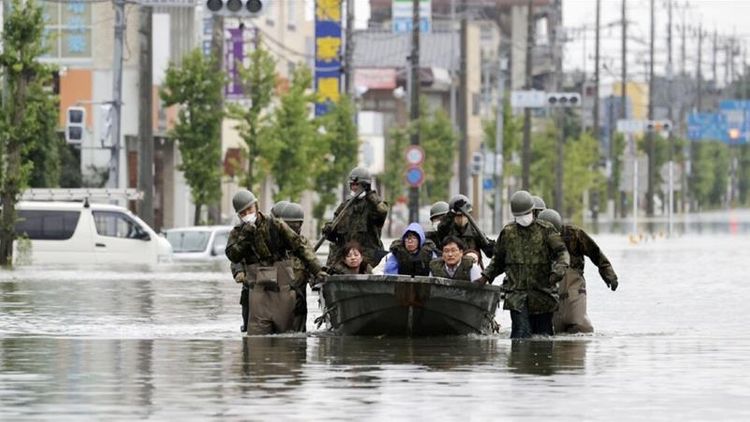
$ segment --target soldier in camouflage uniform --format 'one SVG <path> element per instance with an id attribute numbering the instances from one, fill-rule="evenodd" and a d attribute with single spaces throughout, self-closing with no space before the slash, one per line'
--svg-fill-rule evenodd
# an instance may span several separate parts
<path id="1" fill-rule="evenodd" d="M 294 331 L 305 332 L 308 311 L 306 294 L 307 292 L 307 285 L 315 282 L 315 276 L 305 266 L 303 262 L 295 256 L 292 256 L 292 263 L 294 274 L 294 283 L 291 285 L 297 294 L 297 302 L 295 308 Z M 300 234 L 304 218 L 304 211 L 300 204 L 292 202 L 288 202 L 279 209 L 279 216 L 309 247 L 309 242 L 305 237 Z"/>
<path id="2" fill-rule="evenodd" d="M 350 172 L 349 179 L 351 193 L 350 198 L 340 204 L 334 213 L 334 220 L 343 213 L 339 222 L 334 228 L 331 221 L 323 227 L 323 234 L 331 243 L 326 266 L 331 267 L 335 264 L 344 245 L 351 241 L 357 241 L 363 249 L 365 260 L 374 268 L 385 254 L 381 238 L 381 232 L 388 213 L 388 204 L 380 199 L 377 193 L 371 189 L 372 179 L 369 173 L 365 168 L 357 167 Z"/>
<path id="3" fill-rule="evenodd" d="M 251 290 L 247 328 L 248 334 L 267 334 L 287 332 L 293 330 L 294 312 L 297 301 L 297 295 L 293 287 L 295 280 L 290 256 L 293 255 L 300 259 L 310 273 L 315 275 L 315 281 L 321 281 L 325 275 L 309 245 L 284 222 L 271 216 L 265 216 L 257 210 L 257 200 L 254 194 L 246 190 L 240 190 L 233 198 L 233 205 L 241 221 L 230 233 L 225 253 L 232 263 L 244 262 L 246 274 L 244 283 Z"/>
<path id="4" fill-rule="evenodd" d="M 536 195 L 532 195 L 532 197 L 534 204 L 532 212 L 534 218 L 536 219 L 541 211 L 545 210 L 546 208 L 546 204 L 542 198 L 541 197 Z"/>
<path id="5" fill-rule="evenodd" d="M 559 287 L 560 305 L 558 310 L 554 313 L 553 321 L 556 333 L 589 333 L 595 331 L 587 315 L 587 302 L 586 283 L 584 277 L 584 256 L 588 256 L 594 264 L 598 267 L 600 275 L 608 287 L 614 292 L 618 286 L 618 278 L 610 262 L 590 236 L 584 231 L 576 226 L 563 224 L 559 213 L 551 209 L 546 209 L 539 214 L 539 219 L 550 222 L 560 232 L 570 256 L 570 265 Z"/>
<path id="6" fill-rule="evenodd" d="M 438 226 L 437 231 L 437 237 L 440 242 L 436 242 L 439 248 L 442 248 L 444 239 L 451 235 L 460 238 L 465 244 L 467 250 L 482 251 L 489 258 L 493 257 L 494 242 L 486 237 L 483 233 L 476 231 L 469 223 L 468 218 L 464 215 L 464 211 L 471 212 L 472 206 L 465 195 L 456 195 L 449 202 L 449 211 Z"/>
<path id="7" fill-rule="evenodd" d="M 543 221 L 534 220 L 532 215 L 533 201 L 530 194 L 525 191 L 517 191 L 511 198 L 511 209 L 516 221 L 505 226 L 496 243 L 494 256 L 478 282 L 482 284 L 493 281 L 500 273 L 507 273 L 503 285 L 507 291 L 503 309 L 510 310 L 512 323 L 511 338 L 527 338 L 534 334 L 553 335 L 552 316 L 558 305 L 557 283 L 561 281 L 569 265 L 570 259 L 562 239 L 552 225 Z"/>
<path id="8" fill-rule="evenodd" d="M 431 226 L 430 230 L 425 233 L 426 238 L 432 241 L 435 245 L 439 245 L 440 241 L 437 230 L 437 228 L 442 221 L 448 213 L 450 209 L 448 203 L 444 201 L 440 201 L 433 203 L 430 209 L 430 216 Z M 440 256 L 440 250 L 438 247 L 437 252 Z"/>

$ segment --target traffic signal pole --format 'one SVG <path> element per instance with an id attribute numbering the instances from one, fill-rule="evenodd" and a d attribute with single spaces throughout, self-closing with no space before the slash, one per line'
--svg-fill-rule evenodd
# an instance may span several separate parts
<path id="1" fill-rule="evenodd" d="M 143 193 L 143 199 L 139 204 L 138 214 L 149 226 L 154 227 L 154 209 L 153 205 L 154 193 L 154 160 L 153 117 L 152 113 L 153 103 L 152 87 L 153 83 L 152 66 L 152 25 L 153 7 L 141 5 L 139 16 L 139 45 L 140 49 L 139 66 L 139 126 L 140 152 L 138 162 L 139 169 L 138 186 Z"/>
<path id="2" fill-rule="evenodd" d="M 123 56 L 124 35 L 126 27 L 125 4 L 126 0 L 113 0 L 115 17 L 114 34 L 113 77 L 113 100 L 111 152 L 111 156 L 109 166 L 109 174 L 107 186 L 111 188 L 120 188 L 120 167 L 122 104 L 122 78 Z"/>
<path id="3" fill-rule="evenodd" d="M 419 46 L 420 32 L 420 0 L 412 0 L 412 46 L 410 58 L 410 67 L 411 75 L 409 87 L 410 93 L 410 108 L 411 132 L 410 145 L 419 145 L 420 141 L 419 132 L 419 117 L 420 113 L 419 106 L 420 81 L 419 76 L 419 54 L 420 50 Z M 409 222 L 419 222 L 419 187 L 413 186 L 409 188 Z"/>

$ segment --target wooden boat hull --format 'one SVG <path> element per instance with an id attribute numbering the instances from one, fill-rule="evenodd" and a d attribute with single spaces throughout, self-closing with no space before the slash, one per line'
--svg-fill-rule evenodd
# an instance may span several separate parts
<path id="1" fill-rule="evenodd" d="M 374 275 L 342 275 L 329 277 L 320 289 L 324 307 L 324 315 L 332 329 L 343 334 L 356 335 L 429 336 L 475 334 L 490 334 L 495 326 L 494 316 L 501 299 L 502 290 L 495 286 L 482 286 L 472 283 L 441 278 Z"/>

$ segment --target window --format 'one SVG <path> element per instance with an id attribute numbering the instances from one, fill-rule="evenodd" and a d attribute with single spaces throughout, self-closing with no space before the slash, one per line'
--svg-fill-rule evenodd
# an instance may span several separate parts
<path id="1" fill-rule="evenodd" d="M 277 10 L 277 6 L 275 1 L 273 1 L 268 4 L 268 7 L 266 11 L 266 21 L 265 19 L 266 24 L 270 26 L 274 26 L 274 21 L 276 20 L 276 16 L 278 12 Z"/>
<path id="2" fill-rule="evenodd" d="M 296 28 L 296 24 L 297 20 L 296 18 L 297 8 L 295 7 L 298 0 L 287 0 L 287 29 L 294 31 Z"/>
<path id="3" fill-rule="evenodd" d="M 66 240 L 71 238 L 77 226 L 80 215 L 79 211 L 27 210 L 18 210 L 18 216 L 19 220 L 16 224 L 16 234 L 28 236 L 32 240 Z"/>
<path id="4" fill-rule="evenodd" d="M 217 232 L 214 239 L 213 246 L 214 249 L 219 248 L 224 249 L 226 246 L 228 242 L 229 232 Z"/>
<path id="5" fill-rule="evenodd" d="M 199 252 L 203 252 L 206 248 L 211 232 L 209 231 L 169 231 L 166 236 L 167 240 L 171 243 L 174 253 Z"/>
<path id="6" fill-rule="evenodd" d="M 97 232 L 100 236 L 136 239 L 142 238 L 145 233 L 139 224 L 126 215 L 118 212 L 96 211 L 92 211 Z"/>
<path id="7" fill-rule="evenodd" d="M 43 2 L 43 16 L 45 23 L 46 46 L 48 50 L 46 58 L 57 59 L 90 59 L 92 55 L 92 19 L 91 2 L 76 0 L 64 2 Z"/>

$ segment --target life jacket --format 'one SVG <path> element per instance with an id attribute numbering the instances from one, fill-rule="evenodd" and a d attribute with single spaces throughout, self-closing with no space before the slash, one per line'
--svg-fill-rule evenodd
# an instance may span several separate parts
<path id="1" fill-rule="evenodd" d="M 427 276 L 430 272 L 430 263 L 433 258 L 434 245 L 432 242 L 426 243 L 421 247 L 415 255 L 408 252 L 403 244 L 394 242 L 391 248 L 391 252 L 398 262 L 398 273 L 402 275 L 421 276 Z"/>
<path id="2" fill-rule="evenodd" d="M 445 268 L 446 264 L 443 258 L 436 259 L 430 262 L 430 266 L 431 272 L 433 276 L 438 277 L 459 280 L 471 281 L 471 270 L 473 263 L 473 259 L 463 256 L 453 276 L 450 276 Z"/>

